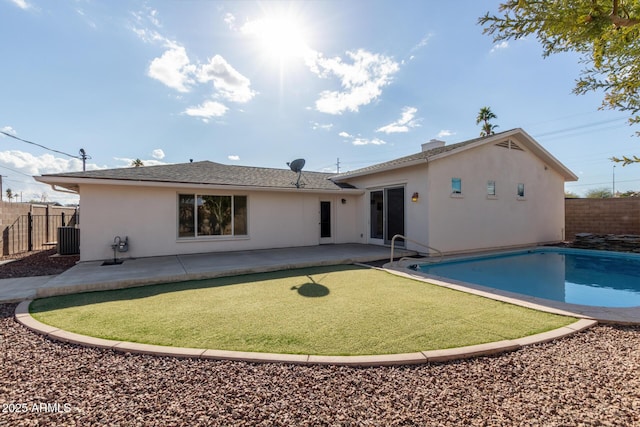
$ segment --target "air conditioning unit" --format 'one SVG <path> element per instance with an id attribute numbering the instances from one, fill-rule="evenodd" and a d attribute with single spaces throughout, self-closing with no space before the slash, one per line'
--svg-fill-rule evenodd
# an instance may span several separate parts
<path id="1" fill-rule="evenodd" d="M 75 227 L 58 227 L 57 242 L 57 250 L 58 254 L 63 255 L 71 255 L 80 253 L 80 229 Z"/>

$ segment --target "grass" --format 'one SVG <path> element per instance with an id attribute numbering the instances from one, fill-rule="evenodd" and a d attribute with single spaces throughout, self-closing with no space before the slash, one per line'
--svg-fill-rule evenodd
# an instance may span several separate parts
<path id="1" fill-rule="evenodd" d="M 572 323 L 575 319 L 541 312 L 395 276 L 382 271 L 354 266 L 331 266 L 275 272 L 62 296 L 36 300 L 30 306 L 31 315 L 41 322 L 74 332 L 101 338 L 171 346 L 228 350 L 298 354 L 351 355 L 402 353 L 456 347 L 521 337 L 550 330 Z"/>

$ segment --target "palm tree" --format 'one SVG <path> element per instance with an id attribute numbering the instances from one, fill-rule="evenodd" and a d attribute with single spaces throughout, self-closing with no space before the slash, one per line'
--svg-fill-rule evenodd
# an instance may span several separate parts
<path id="1" fill-rule="evenodd" d="M 6 191 L 6 195 L 9 202 L 13 199 L 13 193 L 11 189 L 9 188 L 7 188 Z"/>
<path id="2" fill-rule="evenodd" d="M 137 158 L 131 162 L 131 166 L 134 167 L 139 167 L 144 166 L 143 161 L 138 158 Z"/>
<path id="3" fill-rule="evenodd" d="M 497 119 L 497 116 L 491 111 L 490 107 L 482 107 L 480 110 L 476 119 L 476 124 L 480 124 L 482 122 L 482 126 L 480 134 L 481 137 L 492 135 L 495 133 L 495 129 L 499 125 L 492 125 L 489 121 L 493 119 Z"/>

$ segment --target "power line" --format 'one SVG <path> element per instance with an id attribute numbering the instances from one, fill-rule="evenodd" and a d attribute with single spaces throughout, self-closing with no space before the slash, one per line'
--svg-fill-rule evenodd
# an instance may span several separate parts
<path id="1" fill-rule="evenodd" d="M 607 182 L 591 183 L 587 183 L 575 184 L 568 182 L 566 184 L 567 186 L 576 187 L 580 187 L 598 185 L 604 185 L 611 184 L 611 180 Z M 640 181 L 640 179 L 630 179 L 626 180 L 616 180 L 616 183 L 624 183 Z"/>
<path id="2" fill-rule="evenodd" d="M 0 165 L 0 168 L 8 169 L 9 170 L 16 173 L 26 176 L 31 178 L 32 176 L 32 175 L 27 174 L 23 172 L 13 169 L 3 165 Z"/>
<path id="3" fill-rule="evenodd" d="M 30 144 L 44 149 L 53 152 L 61 154 L 72 158 L 77 158 L 75 159 L 81 158 L 81 157 L 69 154 L 58 150 L 52 149 L 40 144 L 20 138 L 13 135 L 4 131 L 0 131 L 0 133 L 11 138 Z"/>

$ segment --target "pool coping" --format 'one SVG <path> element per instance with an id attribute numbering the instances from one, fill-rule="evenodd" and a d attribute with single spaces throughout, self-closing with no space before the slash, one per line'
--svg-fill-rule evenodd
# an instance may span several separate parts
<path id="1" fill-rule="evenodd" d="M 530 296 L 471 283 L 419 272 L 400 265 L 384 264 L 384 269 L 390 273 L 432 284 L 505 302 L 541 311 L 586 319 L 596 320 L 600 323 L 634 325 L 640 324 L 640 306 L 624 307 L 614 307 L 592 306 L 568 303 Z M 455 262 L 490 257 L 526 253 L 530 251 L 558 251 L 566 253 L 600 255 L 616 257 L 628 257 L 640 259 L 640 254 L 557 247 L 543 247 L 539 246 L 512 250 L 495 251 L 447 257 L 446 261 Z"/>
<path id="2" fill-rule="evenodd" d="M 549 331 L 519 338 L 456 348 L 422 351 L 410 353 L 374 355 L 346 356 L 281 354 L 173 347 L 103 339 L 74 333 L 42 323 L 31 316 L 28 308 L 33 300 L 26 300 L 19 303 L 15 311 L 15 320 L 30 330 L 54 340 L 89 347 L 108 349 L 119 352 L 183 358 L 241 361 L 245 362 L 280 363 L 307 365 L 338 365 L 364 367 L 425 364 L 445 362 L 499 354 L 518 350 L 526 346 L 544 343 L 576 333 L 593 326 L 599 323 L 593 319 L 580 319 L 569 325 Z"/>

